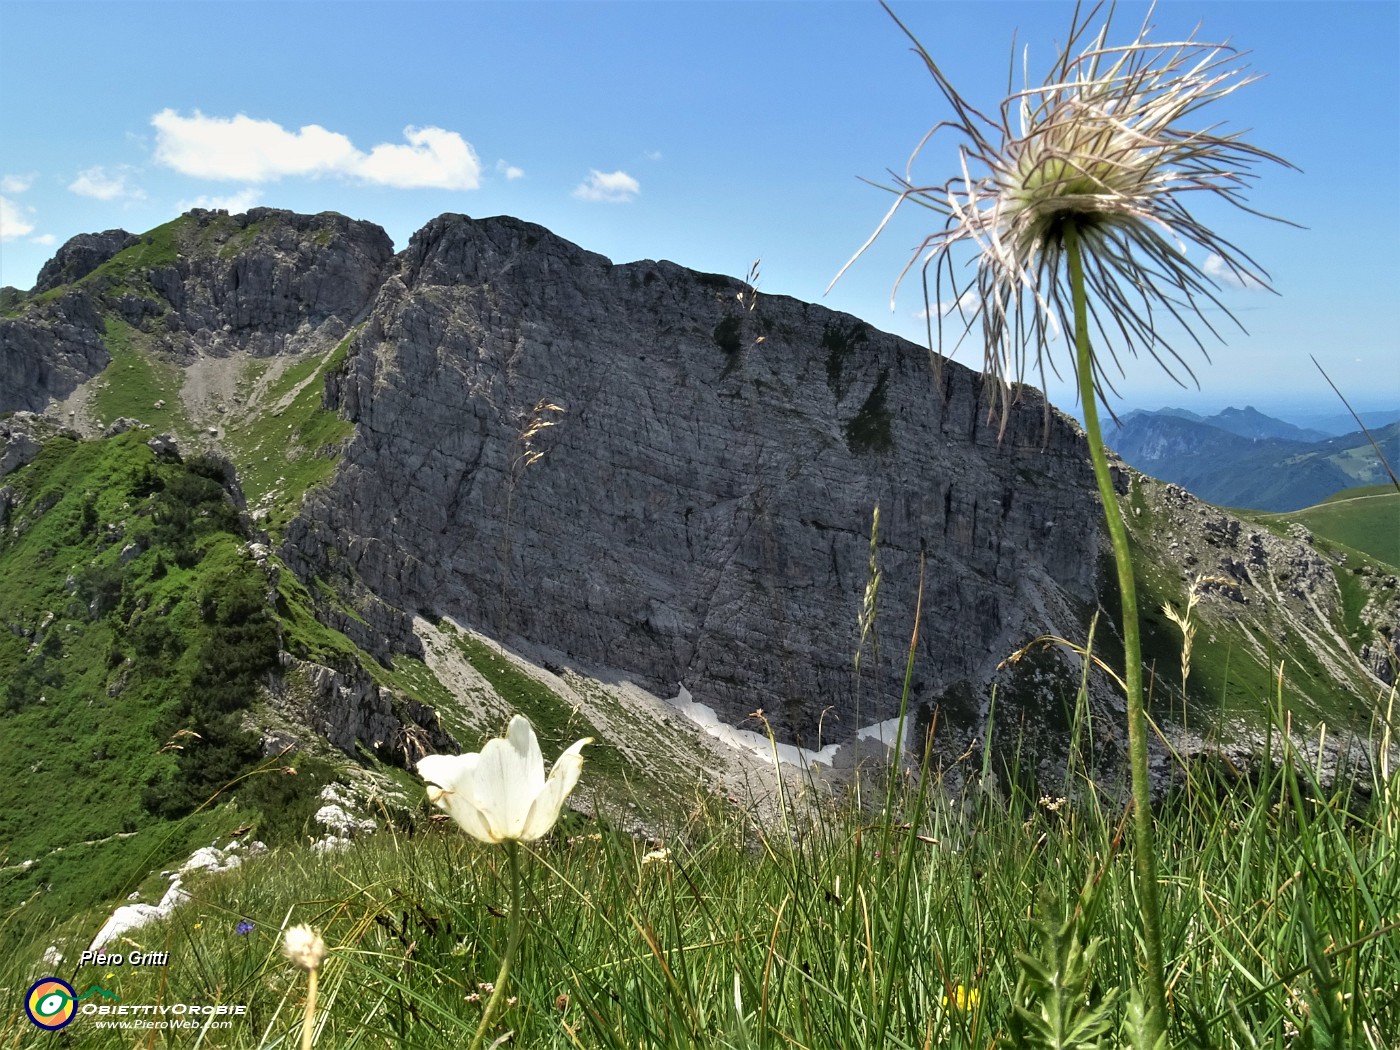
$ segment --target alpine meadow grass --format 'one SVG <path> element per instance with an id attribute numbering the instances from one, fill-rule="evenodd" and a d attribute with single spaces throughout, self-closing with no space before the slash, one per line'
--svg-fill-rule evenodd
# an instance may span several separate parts
<path id="1" fill-rule="evenodd" d="M 188 886 L 194 899 L 127 943 L 182 959 L 179 971 L 79 967 L 71 982 L 80 992 L 100 983 L 129 1003 L 244 1003 L 248 1009 L 229 1030 L 170 1033 L 139 1044 L 230 1048 L 299 1046 L 306 1023 L 317 1047 L 461 1048 L 489 1020 L 484 1045 L 608 1048 L 1247 1047 L 1390 1047 L 1400 1026 L 1400 774 L 1377 760 L 1370 777 L 1324 789 L 1298 741 L 1286 735 L 1286 683 L 1279 686 L 1273 754 L 1252 770 L 1197 764 L 1156 811 L 1164 953 L 1171 1024 L 1169 1042 L 1149 1037 L 1140 985 L 1136 874 L 1127 850 L 1128 812 L 1079 769 L 1059 797 L 1027 795 L 1014 768 L 1002 779 L 981 776 L 981 755 L 965 754 L 955 767 L 887 769 L 879 803 L 862 805 L 794 772 L 783 819 L 761 822 L 743 805 L 698 793 L 691 810 L 643 838 L 573 815 L 540 839 L 509 850 L 475 841 L 425 805 L 411 830 L 386 829 L 335 855 L 296 846 Z M 82 941 L 81 929 L 31 928 L 0 965 L 0 987 L 23 992 L 48 944 Z M 283 930 L 318 930 L 316 997 L 288 972 Z M 511 938 L 514 892 L 529 925 L 516 947 L 508 993 L 491 1019 L 485 1012 Z M 65 1046 L 117 1046 L 84 1016 L 65 1033 Z M 2 1045 L 22 1045 L 32 1028 L 19 1009 L 0 1020 Z M 1377 710 L 1378 750 L 1395 706 L 1389 697 Z M 996 748 L 1014 754 L 1016 739 L 997 729 Z M 952 773 L 967 787 L 959 798 L 943 789 Z"/>

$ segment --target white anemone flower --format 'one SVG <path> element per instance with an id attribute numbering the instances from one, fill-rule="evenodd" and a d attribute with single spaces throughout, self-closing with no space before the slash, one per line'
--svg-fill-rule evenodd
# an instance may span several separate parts
<path id="1" fill-rule="evenodd" d="M 564 802 L 580 777 L 583 763 L 582 748 L 593 741 L 591 737 L 577 741 L 558 758 L 546 779 L 539 743 L 529 720 L 518 714 L 510 721 L 505 738 L 490 739 L 479 753 L 425 756 L 416 764 L 420 776 L 428 782 L 428 800 L 449 814 L 464 831 L 483 842 L 534 841 L 548 832 L 556 823 Z"/>
<path id="2" fill-rule="evenodd" d="M 1221 338 L 1205 314 L 1212 307 L 1239 324 L 1215 293 L 1221 282 L 1268 289 L 1268 276 L 1252 259 L 1200 222 L 1186 204 L 1191 198 L 1216 198 L 1256 215 L 1243 201 L 1257 161 L 1288 162 L 1212 125 L 1193 124 L 1197 111 L 1252 82 L 1228 44 L 1148 41 L 1146 21 L 1133 42 L 1115 47 L 1108 42 L 1110 16 L 1095 35 L 1088 30 L 1103 4 L 1081 17 L 1077 8 L 1066 43 L 1042 84 L 1009 93 L 993 117 L 973 107 L 959 95 L 927 51 L 885 5 L 910 40 L 953 112 L 916 146 L 903 177 L 892 172 L 897 200 L 842 273 L 871 245 L 906 200 L 942 215 L 941 228 L 925 237 L 896 282 L 894 290 L 917 264 L 922 272 L 930 348 L 944 354 L 944 325 L 952 325 L 958 343 L 980 322 L 984 346 L 983 372 L 997 382 L 1004 416 L 1031 361 L 1043 384 L 1047 341 L 1075 329 L 1066 261 L 1067 226 L 1082 244 L 1090 318 L 1120 375 L 1119 350 L 1148 353 L 1175 381 L 1195 373 L 1159 330 L 1162 320 L 1173 319 L 1205 355 L 1196 325 Z M 944 128 L 961 135 L 954 176 L 941 184 L 917 185 L 912 172 L 915 157 Z M 1096 353 L 1092 377 L 1100 395 L 1113 385 Z M 1187 252 L 1200 251 L 1199 265 Z"/>

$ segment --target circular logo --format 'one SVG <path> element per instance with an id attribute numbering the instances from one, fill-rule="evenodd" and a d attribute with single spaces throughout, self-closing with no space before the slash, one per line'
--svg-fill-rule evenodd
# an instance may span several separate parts
<path id="1" fill-rule="evenodd" d="M 76 1010 L 76 994 L 71 985 L 61 979 L 50 977 L 39 980 L 30 988 L 26 998 L 25 1006 L 28 1017 L 36 1026 L 48 1030 L 62 1029 L 73 1020 Z"/>

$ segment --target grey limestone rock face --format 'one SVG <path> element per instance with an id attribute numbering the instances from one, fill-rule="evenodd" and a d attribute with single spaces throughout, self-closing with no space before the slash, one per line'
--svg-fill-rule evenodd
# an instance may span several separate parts
<path id="1" fill-rule="evenodd" d="M 148 345 L 178 361 L 238 351 L 267 356 L 335 345 L 373 300 L 393 259 L 393 244 L 380 227 L 330 212 L 310 216 L 260 207 L 239 215 L 197 209 L 139 238 L 120 230 L 74 238 L 44 268 L 37 288 L 46 298 L 26 301 L 16 315 L 0 319 L 0 411 L 22 409 L 41 412 L 102 371 L 111 360 L 104 338 L 114 318 L 149 336 Z"/>
<path id="2" fill-rule="evenodd" d="M 926 350 L 833 311 L 785 297 L 760 295 L 751 311 L 741 282 L 651 260 L 618 266 L 523 221 L 448 215 L 429 223 L 398 258 L 340 373 L 327 382 L 327 403 L 355 422 L 356 432 L 333 482 L 312 494 L 288 532 L 282 554 L 299 573 L 349 575 L 391 607 L 452 615 L 499 637 L 540 640 L 585 665 L 616 670 L 667 696 L 684 682 L 695 698 L 736 724 L 760 708 L 782 739 L 836 741 L 897 712 L 923 561 L 923 612 L 913 678 L 914 703 L 930 703 L 959 683 L 986 684 L 1004 658 L 1032 633 L 1071 626 L 1094 601 L 1101 516 L 1080 431 L 1027 390 L 1001 438 L 988 416 L 989 390 L 975 373 L 949 362 L 936 373 Z M 853 670 L 876 505 L 880 506 L 878 620 L 858 683 Z"/>
<path id="3" fill-rule="evenodd" d="M 39 294 L 79 280 L 124 249 L 138 243 L 139 237 L 124 230 L 112 229 L 100 233 L 80 234 L 68 240 L 41 269 L 32 292 Z"/>
<path id="4" fill-rule="evenodd" d="M 176 240 L 179 252 L 149 271 L 148 282 L 154 291 L 166 348 L 172 351 L 220 352 L 237 349 L 260 355 L 300 350 L 315 332 L 336 341 L 372 300 L 393 256 L 392 242 L 379 226 L 328 212 L 308 216 L 275 209 L 256 208 L 237 216 L 195 209 L 184 216 Z M 146 304 L 127 304 L 133 323 L 142 323 Z"/>
<path id="5" fill-rule="evenodd" d="M 101 372 L 111 360 L 102 338 L 104 325 L 97 302 L 84 291 L 76 290 L 58 298 L 29 306 L 21 317 L 0 318 L 0 411 L 14 410 L 45 411 L 51 400 L 64 398 L 83 381 Z"/>
<path id="6" fill-rule="evenodd" d="M 362 674 L 348 674 L 282 653 L 283 683 L 274 704 L 300 723 L 314 729 L 333 745 L 352 755 L 360 745 L 408 768 L 423 754 L 458 750 L 456 743 L 442 727 L 435 710 L 413 700 L 399 698 Z"/>

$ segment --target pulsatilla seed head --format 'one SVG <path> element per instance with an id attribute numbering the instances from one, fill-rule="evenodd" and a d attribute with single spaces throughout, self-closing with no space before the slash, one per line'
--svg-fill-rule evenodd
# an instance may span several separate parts
<path id="1" fill-rule="evenodd" d="M 1220 274 L 1239 284 L 1268 288 L 1268 276 L 1252 259 L 1198 220 L 1186 204 L 1194 198 L 1215 198 L 1251 212 L 1243 197 L 1259 162 L 1291 164 L 1197 119 L 1197 112 L 1255 80 L 1230 46 L 1195 41 L 1152 43 L 1146 21 L 1133 41 L 1110 45 L 1111 8 L 1096 33 L 1089 28 L 1105 5 L 1096 3 L 1085 16 L 1077 6 L 1066 44 L 1042 82 L 1011 91 L 996 110 L 981 112 L 962 98 L 927 51 L 888 7 L 953 111 L 924 137 L 890 190 L 897 199 L 846 269 L 873 243 L 902 204 L 911 200 L 943 217 L 940 228 L 926 236 L 895 283 L 895 290 L 916 266 L 922 275 L 931 350 L 950 353 L 980 325 L 986 374 L 997 381 L 1004 420 L 1029 364 L 1043 382 L 1050 341 L 1075 329 L 1065 253 L 1070 226 L 1082 247 L 1090 322 L 1119 375 L 1123 372 L 1119 351 L 1146 352 L 1176 380 L 1195 373 L 1160 330 L 1163 320 L 1177 323 L 1204 354 L 1199 327 L 1220 338 L 1205 313 L 1212 308 L 1235 320 L 1216 294 Z M 912 168 L 923 148 L 942 130 L 960 136 L 955 174 L 942 183 L 916 184 Z M 1095 387 L 1113 386 L 1098 352 L 1093 357 Z"/>

